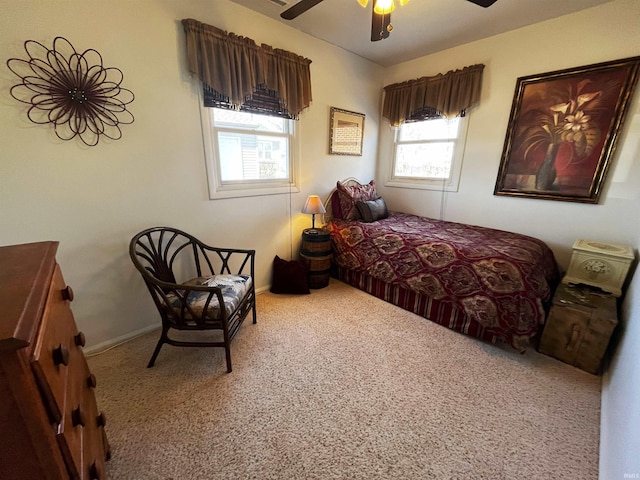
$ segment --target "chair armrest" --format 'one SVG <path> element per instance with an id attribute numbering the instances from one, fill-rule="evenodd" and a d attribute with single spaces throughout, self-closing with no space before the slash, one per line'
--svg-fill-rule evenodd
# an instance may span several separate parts
<path id="1" fill-rule="evenodd" d="M 231 248 L 215 247 L 207 245 L 203 245 L 203 247 L 207 250 L 235 253 L 251 255 L 255 255 L 255 249 L 243 249 Z"/>
<path id="2" fill-rule="evenodd" d="M 231 248 L 215 247 L 199 242 L 200 250 L 210 269 L 213 273 L 224 274 L 242 274 L 247 267 L 249 270 L 249 274 L 253 279 L 255 267 L 255 249 L 243 249 Z M 232 269 L 230 263 L 232 261 L 240 266 Z M 209 255 L 213 252 L 215 255 L 210 255 L 217 261 L 213 262 Z M 220 268 L 214 268 L 217 263 Z"/>
<path id="3" fill-rule="evenodd" d="M 222 292 L 222 288 L 218 286 L 197 285 L 179 284 L 166 282 L 156 279 L 151 280 L 154 287 L 159 304 L 158 306 L 164 306 L 169 314 L 180 322 L 186 315 L 193 320 L 205 319 L 210 306 L 215 298 L 219 307 L 220 315 L 219 320 L 226 321 L 227 315 L 227 308 Z M 192 292 L 203 292 L 207 294 L 205 299 L 199 312 L 195 310 L 189 302 L 189 299 Z"/>

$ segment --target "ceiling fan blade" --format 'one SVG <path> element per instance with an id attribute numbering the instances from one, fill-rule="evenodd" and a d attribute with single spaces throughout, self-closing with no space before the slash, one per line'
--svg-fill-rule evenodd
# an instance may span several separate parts
<path id="1" fill-rule="evenodd" d="M 371 35 L 371 42 L 377 41 L 388 38 L 390 34 L 390 30 L 387 29 L 391 22 L 390 17 L 390 13 L 386 14 L 378 14 L 373 10 L 374 6 L 372 3 L 372 12 Z"/>
<path id="2" fill-rule="evenodd" d="M 313 7 L 324 0 L 300 0 L 300 1 L 288 9 L 281 13 L 280 17 L 286 20 L 291 20 L 295 18 Z"/>
<path id="3" fill-rule="evenodd" d="M 494 4 L 497 0 L 467 0 L 470 2 L 480 6 L 486 8 Z"/>

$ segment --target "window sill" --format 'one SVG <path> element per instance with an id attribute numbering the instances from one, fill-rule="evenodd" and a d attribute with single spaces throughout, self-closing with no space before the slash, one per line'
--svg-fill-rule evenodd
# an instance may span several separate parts
<path id="1" fill-rule="evenodd" d="M 401 188 L 425 190 L 458 192 L 458 184 L 451 181 L 451 179 L 441 180 L 431 180 L 393 179 L 385 182 L 384 186 L 388 187 Z"/>
<path id="2" fill-rule="evenodd" d="M 234 186 L 232 187 L 226 186 L 217 188 L 213 187 L 210 188 L 209 197 L 212 200 L 247 197 L 296 193 L 300 192 L 298 185 L 291 185 L 282 186 L 262 187 Z"/>

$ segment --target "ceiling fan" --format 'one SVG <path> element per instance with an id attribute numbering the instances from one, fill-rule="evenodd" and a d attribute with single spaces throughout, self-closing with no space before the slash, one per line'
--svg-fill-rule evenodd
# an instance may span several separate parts
<path id="1" fill-rule="evenodd" d="M 371 41 L 378 41 L 388 37 L 393 28 L 391 24 L 390 17 L 391 12 L 395 9 L 395 4 L 394 0 L 373 0 L 372 5 L 372 18 Z M 282 19 L 288 20 L 292 20 L 323 1 L 324 0 L 300 0 L 300 1 L 280 14 Z M 498 0 L 466 0 L 470 2 L 485 8 L 490 6 Z M 357 0 L 361 6 L 366 7 L 369 0 Z M 409 0 L 399 0 L 401 5 L 405 5 Z"/>

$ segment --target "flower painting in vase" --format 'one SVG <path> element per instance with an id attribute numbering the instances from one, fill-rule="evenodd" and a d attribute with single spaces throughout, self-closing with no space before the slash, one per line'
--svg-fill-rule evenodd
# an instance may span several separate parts
<path id="1" fill-rule="evenodd" d="M 494 194 L 583 202 L 597 203 L 633 90 L 637 82 L 640 57 L 519 78 L 517 84 L 499 172 Z"/>

